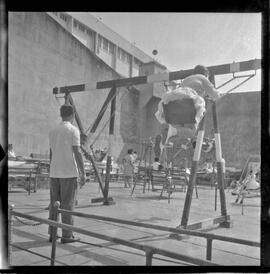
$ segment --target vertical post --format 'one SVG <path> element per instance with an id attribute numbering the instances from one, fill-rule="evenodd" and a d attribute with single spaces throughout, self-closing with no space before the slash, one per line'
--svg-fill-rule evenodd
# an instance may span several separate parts
<path id="1" fill-rule="evenodd" d="M 79 116 L 76 108 L 72 97 L 70 93 L 69 93 L 65 96 L 67 97 L 66 100 L 69 104 L 70 102 L 70 106 L 71 104 L 73 108 L 75 113 L 75 119 L 79 128 L 80 132 L 80 133 L 84 133 L 83 125 L 82 124 L 81 120 Z"/>
<path id="2" fill-rule="evenodd" d="M 28 186 L 28 195 L 30 195 L 31 191 L 31 182 L 32 172 L 30 169 L 29 173 L 29 177 Z"/>
<path id="3" fill-rule="evenodd" d="M 152 262 L 153 252 L 151 249 L 147 248 L 145 252 L 146 258 L 146 266 L 152 266 Z"/>
<path id="4" fill-rule="evenodd" d="M 220 224 L 220 226 L 229 227 L 230 227 L 229 217 L 227 214 L 226 205 L 226 201 L 224 187 L 224 178 L 223 165 L 222 160 L 223 162 L 222 155 L 221 142 L 219 129 L 218 122 L 217 112 L 216 108 L 216 104 L 217 103 L 213 102 L 212 107 L 213 125 L 214 129 L 215 141 L 216 163 L 217 171 L 217 179 L 220 196 L 221 211 L 221 215 L 226 217 L 226 221 L 225 222 Z M 214 74 L 211 79 L 211 81 L 215 86 L 215 84 Z"/>
<path id="5" fill-rule="evenodd" d="M 220 192 L 221 208 L 221 214 L 222 216 L 226 216 L 227 215 L 226 206 L 226 202 L 224 188 L 224 174 L 222 168 L 222 158 L 221 143 L 219 130 L 218 125 L 217 115 L 216 110 L 216 105 L 214 102 L 212 107 L 213 115 L 213 120 L 215 135 L 216 155 L 216 156 L 217 178 L 219 191 Z"/>
<path id="6" fill-rule="evenodd" d="M 55 261 L 56 247 L 57 233 L 57 229 L 59 229 L 55 226 L 52 226 L 51 234 L 52 238 L 52 242 L 51 257 L 51 266 L 54 266 Z M 58 211 L 60 206 L 60 202 L 58 201 L 56 201 L 51 210 L 53 210 L 55 211 L 56 221 L 60 218 L 58 218 L 59 213 Z"/>
<path id="7" fill-rule="evenodd" d="M 114 96 L 111 102 L 110 125 L 109 123 L 109 143 L 107 159 L 106 165 L 106 169 L 105 186 L 104 191 L 105 195 L 104 200 L 104 205 L 109 205 L 108 197 L 109 187 L 110 177 L 112 157 L 111 155 L 112 145 L 112 139 L 114 135 L 114 123 L 115 119 L 116 101 L 116 96 Z M 114 95 L 116 92 L 116 87 L 113 87 L 111 90 L 111 91 Z"/>
<path id="8" fill-rule="evenodd" d="M 195 149 L 192 162 L 191 173 L 185 200 L 185 202 L 182 217 L 180 226 L 184 228 L 188 227 L 187 226 L 189 215 L 194 186 L 195 186 L 196 182 L 198 163 L 200 159 L 201 150 L 205 131 L 205 116 L 204 116 L 201 121 L 199 125 L 199 128 L 196 143 Z"/>
<path id="9" fill-rule="evenodd" d="M 207 251 L 206 258 L 207 260 L 211 260 L 212 258 L 212 239 L 208 238 L 207 239 Z"/>
<path id="10" fill-rule="evenodd" d="M 8 259 L 7 257 L 8 261 L 8 266 L 11 266 L 12 262 L 12 233 L 13 229 L 12 227 L 13 223 L 12 218 L 12 212 L 14 208 L 14 205 L 8 205 Z"/>

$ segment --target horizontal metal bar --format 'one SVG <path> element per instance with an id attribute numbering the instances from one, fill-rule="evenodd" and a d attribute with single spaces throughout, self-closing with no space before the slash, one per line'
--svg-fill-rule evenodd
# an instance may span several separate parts
<path id="1" fill-rule="evenodd" d="M 183 79 L 192 74 L 193 69 L 187 69 L 173 72 L 165 73 L 156 74 L 145 76 L 138 76 L 134 77 L 103 81 L 98 82 L 95 84 L 87 83 L 89 84 L 73 85 L 69 86 L 57 87 L 53 88 L 53 94 L 56 94 L 70 92 L 78 92 L 90 90 L 111 88 L 114 87 L 120 87 L 151 83 L 157 82 L 161 82 L 168 78 L 170 81 Z M 254 59 L 252 60 L 244 61 L 230 64 L 226 64 L 213 66 L 209 66 L 208 68 L 211 75 L 220 75 L 232 73 L 245 71 L 256 70 L 261 68 L 261 59 Z"/>
<path id="2" fill-rule="evenodd" d="M 12 243 L 11 246 L 21 250 L 23 250 L 30 253 L 41 257 L 46 259 L 51 260 L 51 257 L 46 256 L 36 252 L 32 251 L 28 249 L 23 248 L 17 245 Z M 61 261 L 55 260 L 55 262 L 62 263 Z"/>
<path id="3" fill-rule="evenodd" d="M 133 242 L 114 237 L 112 237 L 105 235 L 93 232 L 88 231 L 84 229 L 78 228 L 73 226 L 60 223 L 46 219 L 43 219 L 38 217 L 32 216 L 12 210 L 11 213 L 12 215 L 17 216 L 24 218 L 41 222 L 60 228 L 73 231 L 82 234 L 92 237 L 98 238 L 100 239 L 109 241 L 114 243 L 119 244 L 143 251 L 152 250 L 153 254 L 157 254 L 188 262 L 192 264 L 199 265 L 219 265 L 214 263 L 206 261 L 207 260 L 198 259 L 188 256 L 168 251 L 142 244 L 140 244 Z"/>
<path id="4" fill-rule="evenodd" d="M 95 219 L 112 222 L 124 224 L 153 229 L 170 232 L 189 235 L 194 236 L 202 237 L 211 239 L 216 240 L 226 241 L 234 243 L 258 247 L 260 247 L 260 243 L 252 241 L 223 236 L 212 234 L 202 232 L 183 229 L 177 228 L 168 227 L 143 223 L 139 223 L 137 222 L 124 220 L 116 218 L 100 216 L 98 215 L 88 214 L 72 211 L 74 212 L 71 212 L 66 210 L 60 209 L 57 211 L 60 213 L 70 214 L 74 216 L 88 218 Z"/>
<path id="5" fill-rule="evenodd" d="M 239 64 L 239 69 L 233 71 L 231 64 L 226 64 L 213 66 L 209 66 L 208 68 L 211 75 L 221 75 L 236 72 L 254 70 L 261 68 L 261 60 L 259 59 L 250 60 L 236 63 L 234 64 Z M 153 74 L 148 76 L 141 76 L 129 78 L 119 79 L 115 80 L 103 81 L 97 83 L 97 89 L 105 88 L 109 88 L 114 86 L 118 87 L 130 85 L 145 84 L 149 82 L 153 83 Z M 169 81 L 183 79 L 192 74 L 193 69 L 189 69 L 187 70 L 182 70 L 168 73 Z M 163 77 L 155 77 L 157 82 L 162 80 L 163 82 L 164 74 L 162 74 Z"/>

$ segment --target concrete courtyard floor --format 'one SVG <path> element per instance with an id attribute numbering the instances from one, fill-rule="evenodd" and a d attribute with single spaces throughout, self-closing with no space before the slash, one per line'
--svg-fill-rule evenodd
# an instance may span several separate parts
<path id="1" fill-rule="evenodd" d="M 78 191 L 78 204 L 74 210 L 79 212 L 123 219 L 175 228 L 180 224 L 186 192 L 174 192 L 169 203 L 167 198 L 159 199 L 159 192 L 147 191 L 142 194 L 142 186 L 137 186 L 132 197 L 130 197 L 130 188 L 123 188 L 123 183 L 115 182 L 110 184 L 109 196 L 113 198 L 116 204 L 107 206 L 100 203 L 91 203 L 91 199 L 102 197 L 97 183 L 90 182 Z M 144 252 L 131 248 L 84 235 L 74 233 L 81 238 L 81 242 L 62 244 L 57 240 L 55 266 L 94 266 L 101 265 L 105 266 L 144 265 L 146 261 Z M 110 236 L 141 243 L 201 259 L 206 260 L 206 240 L 198 237 L 185 237 L 181 240 L 172 239 L 169 232 L 162 231 L 96 220 L 75 217 L 74 225 L 80 228 Z M 36 222 L 19 218 L 23 222 L 28 223 L 27 225 L 13 218 L 12 242 L 20 248 L 12 247 L 11 266 L 43 266 L 50 265 L 50 260 L 25 251 L 21 248 L 50 257 L 51 253 L 51 244 L 48 240 L 48 226 L 43 224 L 35 226 L 29 225 Z M 260 242 L 260 198 L 245 198 L 244 215 L 240 205 L 234 203 L 236 197 L 231 195 L 231 191 L 225 190 L 227 211 L 233 221 L 233 228 L 217 228 L 207 232 L 215 234 Z M 249 265 L 260 266 L 260 248 L 214 240 L 212 254 L 212 262 L 222 265 L 244 266 Z M 9 193 L 9 204 L 14 204 L 14 210 L 42 218 L 48 218 L 48 210 L 44 209 L 49 205 L 49 189 L 40 189 L 29 196 L 24 189 L 14 188 Z M 195 222 L 220 215 L 220 203 L 218 194 L 217 212 L 214 210 L 215 204 L 215 190 L 207 186 L 198 186 L 199 199 L 197 199 L 194 192 L 189 218 L 189 223 Z M 182 266 L 190 264 L 166 257 L 154 255 L 152 265 L 165 265 Z M 61 231 L 57 233 L 61 235 Z"/>

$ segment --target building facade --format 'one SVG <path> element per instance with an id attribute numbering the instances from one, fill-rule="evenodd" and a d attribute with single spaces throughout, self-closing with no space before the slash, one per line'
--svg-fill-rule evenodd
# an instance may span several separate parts
<path id="1" fill-rule="evenodd" d="M 91 14 L 86 12 L 46 12 L 49 15 L 94 53 L 116 71 L 116 72 L 125 77 L 133 77 L 139 75 L 139 69 L 142 64 L 153 61 L 153 58 L 146 54 L 134 45 L 112 30 Z"/>

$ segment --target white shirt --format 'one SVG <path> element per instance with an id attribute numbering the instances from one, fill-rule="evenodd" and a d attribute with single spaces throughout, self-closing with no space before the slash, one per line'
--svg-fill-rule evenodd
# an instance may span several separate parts
<path id="1" fill-rule="evenodd" d="M 78 177 L 78 170 L 74 156 L 72 146 L 80 146 L 80 135 L 79 130 L 68 121 L 63 121 L 49 133 L 49 142 L 50 148 L 52 152 L 52 158 L 50 166 L 50 177 L 55 178 L 71 178 Z"/>

